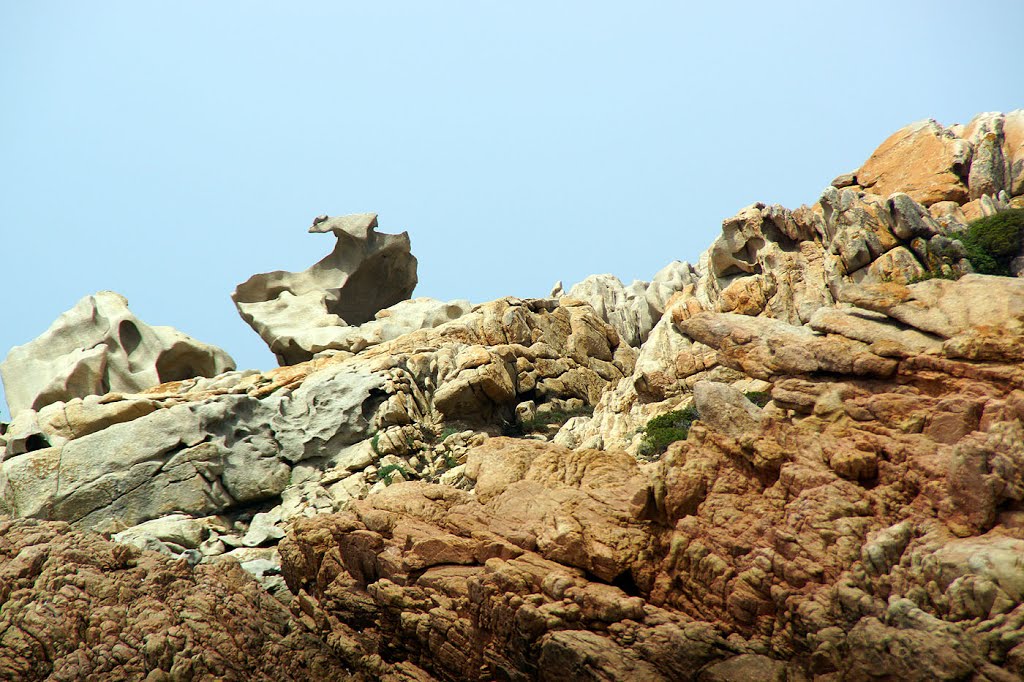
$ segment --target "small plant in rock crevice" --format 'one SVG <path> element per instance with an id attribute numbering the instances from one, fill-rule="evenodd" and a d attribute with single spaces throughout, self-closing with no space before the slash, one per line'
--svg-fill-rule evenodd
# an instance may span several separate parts
<path id="1" fill-rule="evenodd" d="M 1011 276 L 1010 263 L 1020 253 L 1024 234 L 1024 209 L 1010 209 L 971 222 L 963 233 L 957 236 L 967 252 L 968 258 L 976 272 L 984 274 Z"/>
<path id="2" fill-rule="evenodd" d="M 562 426 L 572 418 L 580 416 L 592 416 L 594 411 L 593 405 L 585 405 L 577 409 L 569 410 L 554 410 L 547 412 L 538 412 L 534 418 L 523 421 L 521 425 L 522 430 L 526 433 L 532 433 L 544 431 L 550 426 Z"/>
<path id="3" fill-rule="evenodd" d="M 698 419 L 699 415 L 695 406 L 691 404 L 686 408 L 669 412 L 652 418 L 643 429 L 644 434 L 638 449 L 638 454 L 645 459 L 656 459 L 663 454 L 671 443 L 686 439 L 692 423 Z"/>
<path id="4" fill-rule="evenodd" d="M 400 474 L 407 481 L 415 475 L 409 471 L 404 467 L 399 464 L 389 464 L 381 467 L 377 470 L 377 475 L 380 480 L 384 480 L 385 485 L 391 485 L 393 481 L 392 476 L 396 473 Z"/>
<path id="5" fill-rule="evenodd" d="M 451 426 L 445 426 L 442 430 L 438 437 L 438 441 L 442 442 L 451 436 L 461 432 L 461 430 L 455 427 Z"/>
<path id="6" fill-rule="evenodd" d="M 744 394 L 746 398 L 760 408 L 763 408 L 766 404 L 772 400 L 770 392 L 758 391 L 749 391 Z"/>

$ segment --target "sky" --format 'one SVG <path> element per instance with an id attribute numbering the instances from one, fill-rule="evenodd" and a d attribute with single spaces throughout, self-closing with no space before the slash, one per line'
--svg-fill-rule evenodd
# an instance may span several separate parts
<path id="1" fill-rule="evenodd" d="M 531 2 L 452 1 L 446 2 L 164 2 L 0 0 L 0 277 L 3 285 L 0 354 L 33 339 L 83 296 L 106 288 L 126 295 L 135 314 L 150 325 L 169 325 L 228 351 L 242 368 L 271 369 L 276 363 L 258 336 L 241 321 L 229 297 L 236 284 L 261 271 L 305 269 L 331 250 L 332 237 L 305 233 L 314 216 L 376 211 L 382 232 L 408 231 L 419 263 L 417 295 L 482 302 L 506 295 L 544 297 L 558 279 L 569 285 L 591 274 L 612 273 L 624 281 L 647 280 L 671 260 L 695 261 L 719 233 L 722 220 L 755 201 L 794 207 L 813 202 L 834 176 L 856 169 L 889 134 L 925 117 L 950 125 L 984 111 L 1007 111 L 1024 106 L 1019 46 L 1006 27 L 1024 25 L 1021 0 L 862 2 Z"/>

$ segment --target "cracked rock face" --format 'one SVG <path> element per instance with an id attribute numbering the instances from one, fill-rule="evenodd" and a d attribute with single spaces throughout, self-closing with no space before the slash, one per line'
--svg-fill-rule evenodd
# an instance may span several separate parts
<path id="1" fill-rule="evenodd" d="M 369 347 L 359 354 L 340 353 L 268 372 L 233 372 L 211 379 L 175 382 L 137 394 L 114 394 L 23 411 L 9 426 L 0 458 L 0 511 L 15 516 L 68 521 L 81 528 L 113 533 L 180 512 L 197 517 L 225 514 L 235 517 L 249 504 L 273 508 L 277 525 L 299 514 L 336 510 L 372 489 L 412 477 L 458 482 L 469 441 L 484 439 L 515 420 L 516 406 L 528 399 L 535 405 L 593 404 L 608 385 L 631 373 L 634 353 L 587 305 L 506 299 L 485 304 L 451 322 Z M 246 528 L 228 525 L 215 533 L 234 546 L 265 545 L 281 536 L 275 527 L 255 541 Z M 211 533 L 210 556 L 228 552 Z M 200 548 L 175 542 L 179 550 Z"/>
<path id="2" fill-rule="evenodd" d="M 52 403 L 114 392 L 134 392 L 163 383 L 197 377 L 211 377 L 233 369 L 235 365 L 231 357 L 221 349 L 199 342 L 172 328 L 147 325 L 129 312 L 126 298 L 114 292 L 103 291 L 82 299 L 71 309 L 61 315 L 44 334 L 27 344 L 13 348 L 0 366 L 7 400 L 12 416 L 25 409 L 37 410 Z"/>
<path id="3" fill-rule="evenodd" d="M 568 449 L 556 444 L 493 437 L 469 451 L 465 473 L 476 494 L 423 483 L 400 483 L 352 504 L 346 513 L 298 521 L 280 547 L 283 574 L 292 591 L 313 601 L 325 635 L 344 642 L 354 664 L 377 657 L 410 661 L 439 679 L 654 680 L 789 679 L 1012 680 L 1024 675 L 1024 377 L 1019 356 L 1024 305 L 1016 300 L 1016 279 L 976 276 L 909 285 L 851 285 L 848 296 L 872 309 L 834 307 L 857 322 L 832 322 L 827 333 L 769 318 L 700 311 L 681 325 L 736 375 L 761 381 L 773 400 L 759 410 L 733 385 L 701 381 L 693 389 L 700 420 L 658 461 L 645 464 L 619 450 Z M 908 328 L 907 307 L 932 295 L 941 286 L 947 339 Z M 964 342 L 978 337 L 1010 338 L 963 359 Z M 998 304 L 955 313 L 982 291 Z"/>
<path id="4" fill-rule="evenodd" d="M 309 233 L 332 233 L 337 241 L 331 253 L 308 269 L 297 273 L 278 271 L 255 275 L 235 288 L 232 299 L 242 317 L 268 345 L 283 366 L 308 360 L 323 350 L 351 350 L 348 338 L 352 328 L 373 321 L 378 312 L 409 298 L 417 284 L 416 259 L 411 253 L 408 233 L 393 234 L 377 233 L 377 214 L 368 213 L 316 220 Z M 443 310 L 433 324 L 450 320 L 451 310 Z"/>
<path id="5" fill-rule="evenodd" d="M 185 679 L 262 680 L 353 680 L 342 660 L 236 565 L 191 568 L 188 563 L 101 539 L 98 535 L 71 530 L 64 523 L 0 519 L 0 679 L 25 681 L 107 679 L 165 681 Z"/>
<path id="6" fill-rule="evenodd" d="M 974 275 L 956 236 L 976 216 L 1020 205 L 1021 119 L 1018 113 L 981 115 L 966 126 L 912 125 L 883 144 L 862 169 L 837 178 L 810 208 L 755 204 L 723 222 L 722 234 L 694 266 L 675 261 L 648 282 L 625 286 L 612 276 L 592 276 L 554 300 L 501 299 L 477 306 L 419 299 L 355 308 L 349 295 L 388 270 L 375 253 L 409 254 L 405 235 L 377 235 L 374 215 L 316 219 L 314 231 L 334 231 L 340 246 L 308 272 L 259 275 L 253 319 L 289 367 L 170 382 L 147 390 L 76 398 L 20 412 L 0 433 L 0 511 L 102 530 L 133 546 L 102 556 L 99 583 L 80 535 L 60 525 L 0 523 L 0 677 L 58 662 L 72 675 L 169 677 L 291 678 L 302 665 L 307 678 L 331 679 L 331 669 L 297 655 L 271 666 L 248 634 L 256 625 L 279 659 L 275 631 L 234 592 L 244 570 L 293 612 L 285 636 L 316 635 L 350 669 L 372 680 L 600 680 L 797 681 L 966 679 L 1001 682 L 1024 678 L 1024 296 L 1021 279 Z M 205 601 L 194 617 L 232 628 L 202 582 L 212 575 L 246 623 L 218 660 L 204 654 L 210 631 L 172 618 L 191 606 L 173 595 L 181 584 Z M 648 419 L 680 408 L 697 415 L 685 440 L 639 455 Z M 138 665 L 136 631 L 151 624 L 110 595 L 126 595 L 157 614 Z M 169 588 L 174 614 L 147 598 L 150 581 Z M 141 548 L 179 559 L 169 565 Z M 51 633 L 61 644 L 34 647 Z M 252 662 L 236 667 L 236 649 Z"/>

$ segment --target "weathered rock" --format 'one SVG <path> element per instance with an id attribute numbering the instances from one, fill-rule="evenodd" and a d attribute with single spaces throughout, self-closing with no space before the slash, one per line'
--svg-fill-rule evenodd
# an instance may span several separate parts
<path id="1" fill-rule="evenodd" d="M 742 392 L 730 385 L 718 382 L 701 381 L 696 383 L 693 390 L 694 402 L 701 421 L 714 430 L 739 440 L 757 434 L 762 417 L 761 410 L 748 399 Z"/>
<path id="2" fill-rule="evenodd" d="M 340 597 L 333 636 L 343 638 L 366 659 L 378 655 L 416 661 L 442 679 L 482 679 L 507 676 L 521 679 L 641 679 L 684 679 L 727 648 L 724 639 L 707 626 L 686 622 L 614 586 L 586 578 L 587 574 L 611 582 L 644 550 L 634 540 L 643 536 L 646 481 L 634 458 L 615 452 L 569 451 L 551 445 L 494 438 L 471 454 L 471 467 L 481 494 L 474 496 L 440 486 L 411 483 L 395 485 L 375 497 L 353 505 L 351 514 L 314 517 L 296 524 L 293 535 L 281 545 L 283 573 L 291 588 L 318 598 L 327 591 Z M 319 570 L 324 560 L 334 561 L 335 571 Z"/>
<path id="3" fill-rule="evenodd" d="M 280 493 L 288 483 L 289 467 L 279 459 L 272 440 L 255 428 L 239 439 L 234 435 L 241 425 L 232 422 L 247 411 L 258 409 L 256 401 L 246 397 L 171 407 L 63 444 L 9 458 L 0 465 L 0 510 L 15 516 L 67 520 L 83 527 L 114 532 L 177 511 L 201 514 L 214 513 L 239 503 L 263 499 Z"/>
<path id="4" fill-rule="evenodd" d="M 347 663 L 249 577 L 236 565 L 200 566 L 193 569 L 185 562 L 102 540 L 99 536 L 71 530 L 66 524 L 0 519 L 0 678 L 25 681 L 105 679 L 352 680 Z"/>
<path id="5" fill-rule="evenodd" d="M 1024 674 L 1024 583 L 1020 579 L 1024 526 L 1024 377 L 1014 356 L 992 353 L 971 363 L 957 362 L 937 338 L 902 326 L 882 314 L 837 307 L 838 323 L 823 312 L 814 315 L 826 336 L 772 319 L 703 312 L 680 322 L 724 361 L 773 379 L 773 404 L 758 412 L 732 387 L 701 382 L 694 387 L 701 420 L 656 463 L 642 467 L 616 452 L 572 451 L 546 443 L 491 439 L 470 453 L 466 473 L 476 484 L 475 496 L 437 486 L 398 484 L 353 505 L 348 514 L 300 521 L 282 547 L 282 570 L 292 590 L 303 590 L 333 615 L 335 625 L 324 626 L 367 660 L 377 655 L 414 661 L 443 680 L 495 676 L 547 680 L 556 668 L 582 679 L 797 679 L 828 673 L 842 679 L 966 677 L 1001 680 Z M 974 294 L 970 278 L 945 294 L 953 299 Z M 996 281 L 988 283 L 988 296 L 1013 302 Z M 898 351 L 883 359 L 865 343 Z"/>
<path id="6" fill-rule="evenodd" d="M 103 291 L 84 298 L 57 319 L 43 335 L 25 345 L 13 347 L 0 367 L 7 400 L 12 416 L 25 409 L 39 409 L 52 403 L 112 392 L 133 392 L 167 382 L 202 376 L 209 377 L 234 369 L 234 362 L 223 350 L 197 341 L 170 327 L 152 327 L 142 322 L 129 311 L 125 297 L 113 292 Z"/>
<path id="7" fill-rule="evenodd" d="M 918 164 L 909 186 L 879 193 L 898 173 L 838 178 L 813 207 L 750 206 L 723 223 L 723 233 L 695 267 L 675 262 L 646 283 L 624 287 L 612 277 L 590 278 L 559 300 L 500 299 L 471 309 L 422 300 L 401 302 L 360 326 L 335 324 L 344 339 L 312 360 L 264 373 L 232 373 L 22 411 L 1 434 L 0 503 L 16 514 L 65 518 L 179 558 L 180 566 L 236 561 L 367 679 L 795 680 L 940 679 L 1010 680 L 1024 673 L 1024 296 L 1017 279 L 971 276 L 952 281 L 969 267 L 956 235 L 971 217 L 1012 206 L 1019 116 L 992 114 L 936 133 L 928 124 L 907 138 L 911 157 L 967 149 L 966 164 L 954 171 L 962 197 L 924 207 L 912 193 L 947 193 L 950 174 Z M 698 415 L 685 439 L 635 458 L 649 418 L 693 405 Z M 373 221 L 365 216 L 340 227 L 368 240 Z M 750 391 L 772 396 L 762 410 L 746 399 Z M 896 145 L 867 164 L 895 163 Z"/>
<path id="8" fill-rule="evenodd" d="M 142 523 L 112 535 L 111 539 L 117 542 L 132 545 L 140 549 L 151 550 L 174 556 L 178 556 L 187 550 L 200 548 L 215 530 L 225 532 L 229 528 L 225 519 L 221 517 L 194 518 L 184 514 L 173 514 Z"/>
<path id="9" fill-rule="evenodd" d="M 718 350 L 718 361 L 757 379 L 769 379 L 773 376 L 825 372 L 873 376 L 889 376 L 896 370 L 896 362 L 872 353 L 865 343 L 836 336 L 821 336 L 804 327 L 793 326 L 771 318 L 757 318 L 727 313 L 702 313 L 681 323 L 680 327 L 686 335 Z"/>
<path id="10" fill-rule="evenodd" d="M 971 332 L 970 336 L 1000 334 L 1008 334 L 1017 339 L 1024 331 L 1024 281 L 1011 278 L 972 274 L 956 280 L 934 279 L 907 286 L 894 283 L 843 287 L 840 298 L 861 308 L 882 313 L 895 320 L 926 333 L 946 339 Z"/>
<path id="11" fill-rule="evenodd" d="M 243 318 L 261 337 L 284 366 L 307 360 L 317 353 L 329 349 L 345 350 L 345 327 L 371 322 L 378 312 L 408 298 L 417 284 L 416 260 L 410 252 L 408 233 L 393 235 L 376 232 L 377 214 L 359 214 L 320 221 L 310 228 L 311 233 L 333 233 L 338 241 L 331 253 L 305 271 L 298 273 L 279 271 L 256 275 L 237 287 L 231 297 Z M 383 333 L 386 327 L 379 325 L 373 332 Z"/>
<path id="12" fill-rule="evenodd" d="M 896 320 L 882 313 L 856 308 L 835 307 L 818 309 L 808 325 L 813 329 L 822 333 L 838 335 L 866 343 L 873 352 L 885 356 L 905 357 L 929 351 L 936 351 L 942 347 L 942 340 L 934 335 L 907 328 Z"/>
<path id="13" fill-rule="evenodd" d="M 893 134 L 879 147 L 856 173 L 859 186 L 885 197 L 896 192 L 904 192 L 916 201 L 928 206 L 937 202 L 950 200 L 962 203 L 969 197 L 965 181 L 971 159 L 971 145 L 931 119 L 909 125 Z"/>
<path id="14" fill-rule="evenodd" d="M 436 329 L 420 330 L 353 355 L 341 353 L 262 374 L 228 374 L 213 380 L 176 382 L 136 395 L 113 394 L 21 413 L 6 434 L 6 454 L 0 458 L 0 508 L 13 515 L 69 521 L 80 527 L 116 532 L 178 511 L 193 516 L 226 513 L 241 506 L 262 502 L 277 521 L 240 536 L 237 544 L 260 545 L 278 539 L 280 526 L 296 516 L 333 511 L 398 478 L 421 477 L 433 481 L 465 464 L 465 452 L 476 437 L 472 430 L 460 441 L 433 442 L 445 421 L 456 419 L 480 429 L 499 430 L 528 392 L 542 408 L 591 405 L 608 385 L 632 371 L 633 353 L 588 306 L 504 300 L 488 304 Z M 376 475 L 376 467 L 391 466 L 386 475 Z"/>

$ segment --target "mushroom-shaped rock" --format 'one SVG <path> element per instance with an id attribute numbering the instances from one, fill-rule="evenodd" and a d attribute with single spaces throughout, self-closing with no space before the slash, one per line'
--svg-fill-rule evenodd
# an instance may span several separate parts
<path id="1" fill-rule="evenodd" d="M 417 282 L 417 261 L 411 253 L 408 233 L 393 234 L 377 233 L 377 214 L 369 213 L 331 218 L 318 217 L 309 233 L 333 233 L 338 241 L 331 253 L 308 269 L 297 273 L 278 271 L 255 275 L 236 287 L 232 298 L 243 319 L 262 337 L 283 366 L 309 360 L 318 352 L 330 349 L 347 349 L 346 339 L 352 326 L 372 321 L 379 311 L 409 298 Z"/>
<path id="2" fill-rule="evenodd" d="M 133 392 L 171 381 L 213 376 L 234 369 L 235 363 L 224 350 L 198 341 L 170 327 L 147 325 L 132 314 L 124 297 L 112 291 L 103 291 L 84 298 L 58 318 L 44 334 L 29 343 L 13 348 L 0 366 L 8 403 L 12 416 L 25 409 L 38 409 L 56 402 L 111 392 Z"/>

